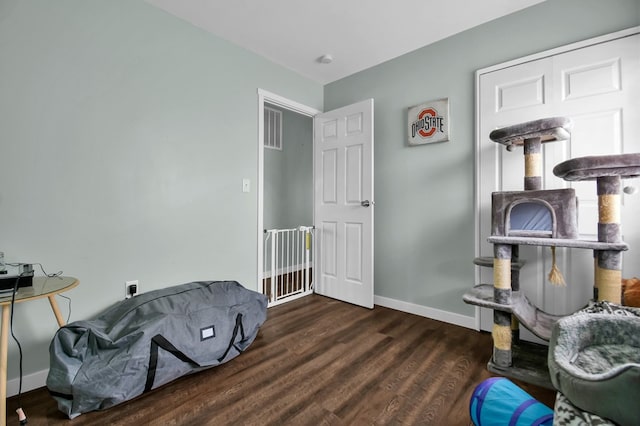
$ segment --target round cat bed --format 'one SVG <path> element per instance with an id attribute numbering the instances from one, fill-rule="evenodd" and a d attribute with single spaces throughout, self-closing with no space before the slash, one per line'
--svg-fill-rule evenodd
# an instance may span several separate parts
<path id="1" fill-rule="evenodd" d="M 611 420 L 621 425 L 636 425 L 640 416 L 640 317 L 633 315 L 617 315 L 598 313 L 593 314 L 579 313 L 558 320 L 553 328 L 550 341 L 548 362 L 552 383 L 572 404 L 583 410 Z"/>

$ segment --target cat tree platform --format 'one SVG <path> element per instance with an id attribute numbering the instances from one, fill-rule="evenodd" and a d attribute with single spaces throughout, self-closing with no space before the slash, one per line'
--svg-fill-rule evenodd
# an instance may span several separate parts
<path id="1" fill-rule="evenodd" d="M 553 170 L 554 175 L 568 181 L 575 181 L 596 180 L 599 178 L 618 176 L 621 178 L 633 178 L 640 177 L 640 153 L 625 154 L 598 156 L 589 156 L 576 158 L 565 161 L 555 166 Z"/>
<path id="2" fill-rule="evenodd" d="M 548 354 L 548 347 L 544 345 L 521 341 L 512 344 L 513 361 L 510 366 L 506 367 L 501 366 L 493 361 L 493 358 L 488 361 L 487 370 L 493 373 L 508 377 L 548 389 L 555 390 L 550 377 L 547 358 Z"/>
<path id="3" fill-rule="evenodd" d="M 474 258 L 473 263 L 476 265 L 484 267 L 493 267 L 494 258 L 486 256 L 487 257 L 480 257 Z M 525 265 L 526 261 L 518 259 L 520 260 L 510 262 L 512 271 L 518 271 Z"/>
<path id="4" fill-rule="evenodd" d="M 565 117 L 553 117 L 551 118 L 546 118 L 496 129 L 491 132 L 489 136 L 492 141 L 504 145 L 509 149 L 512 145 L 517 146 L 525 145 L 526 140 L 538 139 L 540 143 L 552 142 L 566 140 L 570 138 L 571 120 Z"/>
<path id="5" fill-rule="evenodd" d="M 474 287 L 463 296 L 463 300 L 467 303 L 481 307 L 487 308 L 506 313 L 513 314 L 520 322 L 524 327 L 540 338 L 546 341 L 550 339 L 553 326 L 563 315 L 556 315 L 550 314 L 538 308 L 520 291 L 512 292 L 510 301 L 507 303 L 498 303 L 494 301 L 494 289 L 493 285 L 487 284 L 481 284 Z"/>
<path id="6" fill-rule="evenodd" d="M 521 245 L 546 246 L 555 247 L 577 248 L 597 250 L 622 251 L 628 250 L 628 245 L 624 242 L 605 242 L 586 240 L 560 239 L 554 238 L 519 237 L 502 236 L 491 236 L 487 238 L 487 242 L 494 244 Z"/>

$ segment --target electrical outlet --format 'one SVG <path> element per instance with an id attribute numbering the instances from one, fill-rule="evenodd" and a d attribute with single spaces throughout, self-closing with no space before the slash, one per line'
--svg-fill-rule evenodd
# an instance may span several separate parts
<path id="1" fill-rule="evenodd" d="M 125 281 L 125 298 L 130 298 L 139 294 L 140 292 L 140 288 L 139 281 L 137 280 L 133 280 L 129 281 Z"/>

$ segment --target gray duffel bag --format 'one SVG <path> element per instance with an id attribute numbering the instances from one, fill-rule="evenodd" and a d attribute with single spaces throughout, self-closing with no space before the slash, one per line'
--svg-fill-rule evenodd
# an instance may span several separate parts
<path id="1" fill-rule="evenodd" d="M 234 281 L 207 281 L 190 283 L 144 293 L 116 304 L 92 320 L 73 322 L 59 329 L 50 344 L 50 368 L 47 380 L 47 388 L 58 404 L 58 408 L 70 418 L 95 410 L 105 409 L 130 399 L 182 376 L 224 363 L 240 354 L 252 343 L 266 318 L 267 296 L 246 289 Z"/>

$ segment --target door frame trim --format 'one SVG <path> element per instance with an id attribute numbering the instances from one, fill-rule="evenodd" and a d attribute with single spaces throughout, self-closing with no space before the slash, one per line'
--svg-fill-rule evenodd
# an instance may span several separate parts
<path id="1" fill-rule="evenodd" d="M 264 106 L 265 102 L 308 117 L 313 117 L 322 112 L 316 109 L 273 93 L 260 88 L 257 89 L 258 103 L 258 128 L 257 147 L 258 151 L 257 194 L 257 226 L 256 230 L 257 242 L 257 259 L 256 290 L 261 293 L 262 289 L 263 259 L 264 254 L 263 247 L 264 222 L 263 218 L 264 198 Z"/>
<path id="2" fill-rule="evenodd" d="M 480 254 L 480 248 L 481 242 L 479 238 L 479 201 L 480 185 L 478 177 L 480 166 L 478 153 L 480 149 L 480 80 L 481 76 L 495 71 L 552 56 L 587 47 L 634 35 L 640 33 L 640 26 L 635 26 L 630 28 L 572 43 L 562 46 L 505 62 L 497 64 L 477 70 L 475 74 L 475 125 L 474 134 L 475 138 L 474 167 L 474 254 L 477 258 Z M 480 319 L 480 308 L 475 306 L 475 326 L 476 330 L 480 330 L 481 326 Z M 475 266 L 474 277 L 475 283 L 479 285 L 480 277 L 480 266 Z"/>

